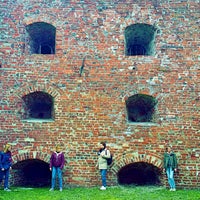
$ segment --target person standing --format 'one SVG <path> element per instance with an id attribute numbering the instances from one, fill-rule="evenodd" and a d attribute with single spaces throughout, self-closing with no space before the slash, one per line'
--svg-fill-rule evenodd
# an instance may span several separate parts
<path id="1" fill-rule="evenodd" d="M 110 156 L 110 151 L 106 148 L 106 144 L 105 142 L 101 142 L 100 144 L 100 148 L 98 154 L 98 159 L 96 167 L 98 167 L 98 168 L 100 171 L 102 183 L 102 185 L 100 189 L 101 190 L 106 190 L 107 183 L 106 183 L 107 167 L 108 169 L 107 159 L 110 158 L 111 154 Z"/>
<path id="2" fill-rule="evenodd" d="M 6 144 L 4 148 L 3 152 L 1 152 L 0 157 L 0 184 L 4 178 L 4 191 L 12 191 L 9 188 L 9 179 L 10 171 L 12 164 L 11 146 L 10 144 Z"/>
<path id="3" fill-rule="evenodd" d="M 58 144 L 56 147 L 56 151 L 52 153 L 50 160 L 50 171 L 52 171 L 52 174 L 51 187 L 50 191 L 53 191 L 55 187 L 56 181 L 56 176 L 58 175 L 59 184 L 59 188 L 61 192 L 63 188 L 62 175 L 62 170 L 64 166 L 65 162 L 64 154 L 61 150 L 61 148 Z"/>
<path id="4" fill-rule="evenodd" d="M 170 187 L 170 191 L 176 191 L 176 187 L 174 177 L 174 170 L 176 173 L 177 169 L 177 159 L 175 153 L 173 152 L 171 147 L 169 145 L 166 149 L 166 152 L 164 154 L 164 171 L 165 171 L 167 175 L 168 181 Z"/>

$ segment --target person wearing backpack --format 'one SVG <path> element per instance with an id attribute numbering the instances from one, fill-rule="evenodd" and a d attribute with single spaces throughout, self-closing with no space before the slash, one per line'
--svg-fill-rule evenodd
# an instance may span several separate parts
<path id="1" fill-rule="evenodd" d="M 9 191 L 7 192 L 11 191 L 8 186 L 9 184 L 9 176 L 12 163 L 11 149 L 11 145 L 10 144 L 6 144 L 4 148 L 3 152 L 1 152 L 0 157 L 0 171 L 1 169 L 0 178 L 0 184 L 4 178 L 4 191 Z"/>
<path id="2" fill-rule="evenodd" d="M 101 190 L 106 190 L 106 185 L 107 187 L 106 180 L 107 170 L 108 166 L 107 159 L 109 159 L 111 156 L 110 151 L 106 148 L 106 144 L 105 142 L 101 142 L 100 144 L 100 148 L 98 152 L 98 159 L 96 167 L 98 167 L 98 168 L 100 171 L 102 183 L 102 185 L 100 189 Z"/>

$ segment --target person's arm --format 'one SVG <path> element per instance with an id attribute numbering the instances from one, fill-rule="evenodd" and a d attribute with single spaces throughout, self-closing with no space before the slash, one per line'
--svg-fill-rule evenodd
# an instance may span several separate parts
<path id="1" fill-rule="evenodd" d="M 9 158 L 9 168 L 12 169 L 12 161 L 13 163 L 12 157 L 12 153 L 10 151 L 9 155 L 10 153 Z"/>
<path id="2" fill-rule="evenodd" d="M 98 167 L 98 159 L 95 166 L 97 169 Z"/>
<path id="3" fill-rule="evenodd" d="M 100 152 L 98 152 L 98 159 L 97 159 L 95 167 L 98 168 L 99 164 L 99 160 Z"/>
<path id="4" fill-rule="evenodd" d="M 2 152 L 0 152 L 0 170 L 1 170 L 3 166 L 2 165 Z"/>
<path id="5" fill-rule="evenodd" d="M 173 159 L 174 157 L 174 169 L 176 172 L 178 164 L 177 163 L 177 158 L 175 153 Z"/>
<path id="6" fill-rule="evenodd" d="M 52 168 L 52 164 L 53 156 L 53 152 L 50 158 L 50 164 L 49 167 L 51 171 Z"/>
<path id="7" fill-rule="evenodd" d="M 106 150 L 102 152 L 102 157 L 106 159 L 107 159 L 111 157 L 110 152 L 110 151 L 106 149 Z"/>
<path id="8" fill-rule="evenodd" d="M 62 152 L 61 157 L 61 164 L 60 168 L 63 169 L 65 162 L 64 154 Z"/>
<path id="9" fill-rule="evenodd" d="M 166 168 L 166 163 L 165 165 L 166 161 L 166 153 L 164 153 L 163 164 L 163 169 L 165 172 Z"/>

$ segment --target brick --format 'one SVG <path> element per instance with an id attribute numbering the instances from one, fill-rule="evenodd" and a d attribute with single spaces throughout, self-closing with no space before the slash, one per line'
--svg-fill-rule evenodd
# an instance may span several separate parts
<path id="1" fill-rule="evenodd" d="M 103 140 L 107 141 L 109 147 L 114 153 L 115 159 L 110 171 L 108 184 L 113 185 L 117 184 L 117 173 L 125 165 L 140 161 L 152 164 L 162 169 L 162 160 L 165 146 L 170 143 L 178 154 L 180 172 L 176 177 L 178 187 L 197 187 L 197 174 L 200 168 L 195 166 L 199 163 L 200 123 L 200 103 L 199 88 L 200 84 L 199 57 L 199 35 L 196 21 L 199 16 L 198 3 L 194 1 L 182 2 L 178 1 L 165 3 L 165 1 L 129 1 L 125 4 L 118 1 L 106 2 L 89 0 L 81 3 L 85 7 L 81 7 L 79 1 L 46 3 L 34 1 L 29 4 L 21 1 L 15 2 L 9 0 L 2 3 L 2 15 L 0 51 L 1 63 L 1 91 L 0 122 L 1 126 L 0 145 L 8 142 L 12 144 L 14 164 L 27 159 L 35 158 L 48 162 L 50 154 L 56 143 L 61 143 L 67 159 L 67 167 L 69 171 L 64 174 L 64 180 L 72 185 L 94 186 L 100 183 L 94 176 L 94 167 L 97 157 L 98 143 Z M 127 26 L 137 23 L 145 23 L 158 27 L 159 31 L 155 39 L 155 55 L 147 56 L 125 56 L 125 40 L 124 32 Z M 53 25 L 56 29 L 56 38 L 55 55 L 29 54 L 26 38 L 26 26 L 35 22 L 45 22 Z M 55 120 L 35 122 L 23 120 L 23 96 L 36 91 L 42 91 L 51 95 L 54 100 Z M 158 100 L 156 111 L 157 119 L 156 123 L 128 123 L 125 102 L 129 96 L 139 93 L 150 95 Z M 166 178 L 161 175 L 162 183 L 166 184 Z M 85 57 L 82 74 L 79 73 Z"/>

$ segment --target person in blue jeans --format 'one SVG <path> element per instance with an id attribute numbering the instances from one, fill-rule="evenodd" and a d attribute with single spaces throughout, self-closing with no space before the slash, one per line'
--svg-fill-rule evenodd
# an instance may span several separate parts
<path id="1" fill-rule="evenodd" d="M 101 142 L 100 144 L 100 148 L 98 154 L 98 161 L 96 166 L 100 171 L 102 183 L 102 185 L 100 189 L 101 190 L 106 190 L 107 183 L 106 183 L 107 167 L 108 169 L 107 159 L 110 158 L 111 154 L 110 156 L 110 151 L 106 148 L 106 144 L 105 142 Z"/>
<path id="2" fill-rule="evenodd" d="M 52 153 L 50 160 L 50 171 L 52 171 L 52 174 L 51 187 L 50 191 L 52 191 L 55 189 L 56 179 L 57 174 L 58 176 L 59 184 L 59 188 L 61 192 L 63 188 L 62 176 L 62 172 L 65 162 L 64 154 L 65 153 L 61 152 L 61 148 L 58 144 L 56 147 L 56 151 Z"/>
<path id="3" fill-rule="evenodd" d="M 0 153 L 0 184 L 4 178 L 4 191 L 12 191 L 9 188 L 9 179 L 10 171 L 12 164 L 11 146 L 10 144 L 6 144 L 4 148 L 3 152 Z"/>
<path id="4" fill-rule="evenodd" d="M 177 170 L 177 159 L 175 154 L 172 150 L 170 146 L 169 145 L 166 149 L 166 152 L 164 154 L 164 170 L 166 173 L 168 178 L 168 182 L 170 187 L 170 191 L 176 191 L 176 187 L 174 177 L 174 172 L 178 171 Z"/>

